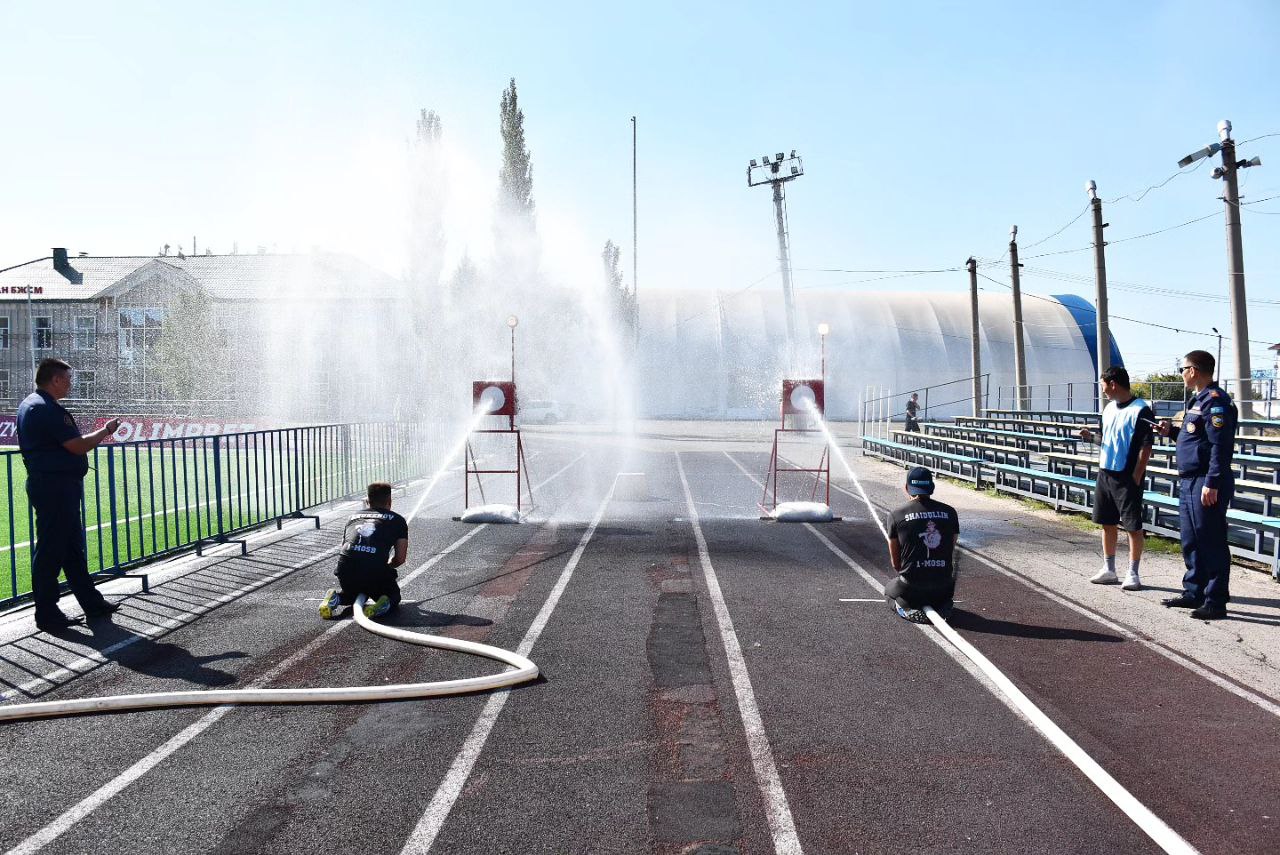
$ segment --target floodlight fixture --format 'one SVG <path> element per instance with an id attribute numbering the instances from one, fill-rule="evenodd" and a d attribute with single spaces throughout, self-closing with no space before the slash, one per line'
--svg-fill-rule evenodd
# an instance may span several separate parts
<path id="1" fill-rule="evenodd" d="M 1010 235 L 1011 242 L 1017 240 L 1018 228 L 1016 224 L 1011 226 Z"/>
<path id="2" fill-rule="evenodd" d="M 1097 199 L 1097 188 L 1095 180 L 1090 180 L 1086 182 L 1085 188 L 1090 200 Z"/>
<path id="3" fill-rule="evenodd" d="M 1222 167 L 1215 167 L 1211 173 L 1211 179 L 1220 179 L 1224 177 L 1227 171 Z"/>
<path id="4" fill-rule="evenodd" d="M 1217 153 L 1221 148 L 1221 143 L 1214 143 L 1200 150 L 1186 156 L 1178 161 L 1179 168 L 1184 168 L 1194 162 Z"/>
<path id="5" fill-rule="evenodd" d="M 1218 123 L 1217 129 L 1222 142 L 1226 142 L 1230 139 L 1232 128 L 1232 123 L 1228 120 L 1224 119 Z"/>
<path id="6" fill-rule="evenodd" d="M 1256 156 L 1246 161 L 1241 161 L 1237 166 L 1244 167 L 1260 166 L 1262 162 L 1260 156 Z"/>
<path id="7" fill-rule="evenodd" d="M 802 159 L 793 152 L 789 159 L 784 153 L 779 152 L 774 155 L 764 155 L 758 163 L 755 159 L 751 160 L 748 169 L 748 186 L 753 187 L 766 184 L 783 182 L 795 179 L 803 175 L 804 171 Z"/>
<path id="8" fill-rule="evenodd" d="M 756 159 L 752 159 L 750 162 L 750 167 L 756 167 L 758 164 Z"/>

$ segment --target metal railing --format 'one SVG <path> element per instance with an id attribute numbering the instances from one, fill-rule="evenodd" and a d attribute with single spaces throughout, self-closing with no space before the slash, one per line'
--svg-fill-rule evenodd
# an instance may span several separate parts
<path id="1" fill-rule="evenodd" d="M 269 522 L 307 516 L 305 511 L 333 501 L 361 494 L 371 480 L 400 481 L 426 473 L 432 462 L 432 431 L 421 425 L 389 423 L 349 423 L 101 445 L 89 454 L 90 470 L 83 483 L 82 516 L 86 554 L 91 575 L 118 575 L 147 560 L 210 543 L 229 542 L 240 533 Z M 0 607 L 30 595 L 30 566 L 36 531 L 34 513 L 25 496 L 25 470 L 19 451 L 0 451 L 0 469 L 5 475 L 3 514 L 0 518 Z"/>
<path id="2" fill-rule="evenodd" d="M 918 419 L 922 421 L 952 418 L 957 414 L 970 413 L 973 402 L 972 385 L 974 378 L 970 376 L 928 386 L 911 388 L 897 394 L 884 387 L 866 387 L 861 404 L 860 435 L 867 435 L 869 426 L 875 436 L 887 437 L 890 423 L 906 420 L 906 405 L 912 394 L 920 394 Z M 982 403 L 984 408 L 990 405 L 990 372 L 978 376 L 982 389 Z"/>
<path id="3" fill-rule="evenodd" d="M 1099 412 L 1099 384 L 1095 380 L 1019 386 L 998 386 L 995 410 L 1006 410 Z M 1134 392 L 1155 405 L 1158 416 L 1168 416 L 1183 410 L 1190 394 L 1181 380 L 1157 381 L 1133 380 Z M 1276 400 L 1278 382 L 1273 379 L 1256 380 L 1251 381 L 1253 396 L 1249 401 L 1235 400 L 1242 417 L 1270 419 L 1280 418 L 1280 400 Z M 1227 378 L 1218 380 L 1223 389 L 1235 396 L 1239 385 L 1237 380 Z M 1019 408 L 1019 389 L 1030 407 Z"/>

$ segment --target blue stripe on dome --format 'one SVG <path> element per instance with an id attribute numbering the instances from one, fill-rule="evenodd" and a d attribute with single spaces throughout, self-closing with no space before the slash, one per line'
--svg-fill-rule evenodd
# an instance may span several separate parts
<path id="1" fill-rule="evenodd" d="M 1098 374 L 1096 310 L 1091 303 L 1078 295 L 1051 295 L 1066 308 L 1076 322 L 1084 339 L 1094 366 L 1094 373 Z M 1110 345 L 1110 365 L 1124 368 L 1124 362 L 1113 335 L 1109 333 Z"/>

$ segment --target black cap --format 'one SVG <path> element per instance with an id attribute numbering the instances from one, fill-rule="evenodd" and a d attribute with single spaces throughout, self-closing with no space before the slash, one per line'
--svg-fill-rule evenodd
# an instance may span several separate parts
<path id="1" fill-rule="evenodd" d="M 932 473 L 926 467 L 914 467 L 908 472 L 906 487 L 908 493 L 913 496 L 930 495 L 934 492 L 935 487 Z"/>

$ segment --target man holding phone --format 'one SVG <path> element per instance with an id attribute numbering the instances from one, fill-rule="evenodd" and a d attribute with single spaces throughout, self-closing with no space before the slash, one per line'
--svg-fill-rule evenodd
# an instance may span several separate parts
<path id="1" fill-rule="evenodd" d="M 46 358 L 39 364 L 35 378 L 37 389 L 23 400 L 17 413 L 17 435 L 27 474 L 26 491 L 36 517 L 36 544 L 32 557 L 31 575 L 37 628 L 54 634 L 83 621 L 66 615 L 59 609 L 59 572 L 65 572 L 67 582 L 85 614 L 90 617 L 107 616 L 120 607 L 107 602 L 89 578 L 81 509 L 83 480 L 88 470 L 87 454 L 113 434 L 120 424 L 116 418 L 87 435 L 82 435 L 71 414 L 58 403 L 69 395 L 72 388 L 71 365 L 58 358 Z"/>

